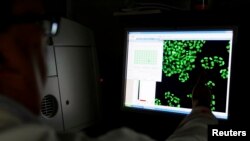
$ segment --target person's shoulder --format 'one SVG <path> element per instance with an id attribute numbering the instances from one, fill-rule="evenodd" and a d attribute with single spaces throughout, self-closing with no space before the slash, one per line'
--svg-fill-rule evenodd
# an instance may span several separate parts
<path id="1" fill-rule="evenodd" d="M 199 122 L 195 122 L 197 121 L 194 120 L 187 122 L 185 125 L 177 129 L 166 141 L 206 141 L 207 139 L 207 126 L 206 124 L 202 124 Z"/>
<path id="2" fill-rule="evenodd" d="M 147 135 L 145 134 L 140 133 L 130 128 L 126 127 L 121 127 L 110 131 L 103 135 L 98 138 L 98 140 L 103 141 L 154 141 L 154 139 L 153 139 Z"/>
<path id="3" fill-rule="evenodd" d="M 16 126 L 10 126 L 10 127 L 3 130 L 1 132 L 0 140 L 9 140 L 13 141 L 24 140 L 34 140 L 34 141 L 43 139 L 48 138 L 54 131 L 53 129 L 48 126 L 43 125 L 39 124 L 20 124 Z M 48 141 L 50 141 L 49 139 Z"/>

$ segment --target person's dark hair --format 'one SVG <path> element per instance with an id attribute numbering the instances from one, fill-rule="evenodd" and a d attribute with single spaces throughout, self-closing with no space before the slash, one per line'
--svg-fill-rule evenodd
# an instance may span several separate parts
<path id="1" fill-rule="evenodd" d="M 4 31 L 4 29 L 5 31 L 8 25 L 8 22 L 10 18 L 11 14 L 11 6 L 13 2 L 13 0 L 2 0 L 0 6 L 0 17 L 1 21 L 0 22 L 0 33 Z"/>

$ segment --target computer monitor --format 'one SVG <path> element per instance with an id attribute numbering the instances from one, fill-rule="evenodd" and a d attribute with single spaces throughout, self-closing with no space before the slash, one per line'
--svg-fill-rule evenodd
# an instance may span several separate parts
<path id="1" fill-rule="evenodd" d="M 215 116 L 220 119 L 228 119 L 229 113 L 230 83 L 233 47 L 236 28 L 234 27 L 211 28 L 203 27 L 197 28 L 162 29 L 126 29 L 126 46 L 123 90 L 124 97 L 123 104 L 123 109 L 136 109 L 140 111 L 163 112 L 184 114 L 188 114 L 191 112 L 192 104 L 192 90 L 197 81 L 198 70 L 204 69 L 208 77 L 205 85 L 212 91 L 210 107 Z"/>

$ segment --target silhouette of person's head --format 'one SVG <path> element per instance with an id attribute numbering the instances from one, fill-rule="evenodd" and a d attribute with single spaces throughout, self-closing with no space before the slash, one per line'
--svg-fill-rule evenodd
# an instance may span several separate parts
<path id="1" fill-rule="evenodd" d="M 16 101 L 28 109 L 35 114 L 40 114 L 40 99 L 41 89 L 45 83 L 46 79 L 46 67 L 44 59 L 45 48 L 45 44 L 46 36 L 44 36 L 44 29 L 40 23 L 42 22 L 42 18 L 38 18 L 44 14 L 43 0 L 3 0 L 1 8 L 2 8 L 0 18 L 3 19 L 0 30 L 0 95 L 2 95 Z"/>

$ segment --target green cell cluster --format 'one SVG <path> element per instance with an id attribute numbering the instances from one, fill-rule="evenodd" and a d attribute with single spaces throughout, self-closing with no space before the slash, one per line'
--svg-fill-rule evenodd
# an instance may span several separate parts
<path id="1" fill-rule="evenodd" d="M 230 50 L 230 42 L 229 40 L 227 47 L 226 45 L 227 52 L 231 51 Z"/>
<path id="2" fill-rule="evenodd" d="M 219 64 L 217 65 L 221 67 L 225 65 L 225 63 L 222 57 L 215 56 L 213 57 L 205 57 L 201 59 L 201 66 L 205 69 L 213 69 L 215 66 L 215 64 Z"/>
<path id="3" fill-rule="evenodd" d="M 155 105 L 162 105 L 161 102 L 161 100 L 156 98 L 155 99 Z"/>
<path id="4" fill-rule="evenodd" d="M 205 85 L 210 89 L 213 89 L 211 88 L 215 87 L 215 83 L 213 81 L 209 80 Z"/>
<path id="5" fill-rule="evenodd" d="M 169 77 L 175 74 L 178 74 L 179 76 L 179 81 L 184 82 L 188 80 L 189 79 L 189 75 L 188 72 L 192 71 L 195 67 L 195 62 L 197 54 L 198 53 L 202 51 L 202 48 L 205 42 L 206 41 L 200 40 L 178 40 L 180 41 L 172 40 L 168 40 L 164 42 L 164 50 L 163 67 L 163 71 L 165 75 L 165 76 Z"/>
<path id="6" fill-rule="evenodd" d="M 221 76 L 223 79 L 227 79 L 228 77 L 228 69 L 221 69 L 220 72 Z"/>
<path id="7" fill-rule="evenodd" d="M 188 98 L 192 98 L 192 93 L 188 94 L 187 95 Z"/>
<path id="8" fill-rule="evenodd" d="M 164 95 L 166 100 L 167 100 L 168 104 L 168 106 L 175 107 L 180 107 L 180 98 L 176 97 L 173 93 L 172 95 L 169 91 L 164 93 L 166 94 Z"/>
<path id="9" fill-rule="evenodd" d="M 215 99 L 215 95 L 213 95 L 215 94 L 211 95 L 211 101 L 210 105 L 211 111 L 215 111 L 215 103 L 216 105 Z"/>

